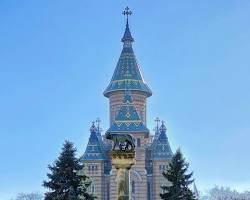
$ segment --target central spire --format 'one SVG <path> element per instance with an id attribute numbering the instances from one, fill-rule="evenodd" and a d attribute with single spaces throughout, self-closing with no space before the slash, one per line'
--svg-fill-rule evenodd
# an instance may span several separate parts
<path id="1" fill-rule="evenodd" d="M 110 82 L 108 86 L 104 92 L 105 97 L 109 98 L 110 104 L 109 109 L 110 107 L 110 126 L 114 123 L 116 117 L 119 111 L 120 107 L 123 103 L 123 95 L 126 90 L 130 91 L 130 93 L 133 98 L 133 102 L 143 123 L 146 125 L 146 99 L 152 95 L 151 90 L 145 82 L 142 75 L 141 70 L 133 50 L 132 44 L 134 40 L 131 34 L 129 24 L 129 17 L 132 13 L 128 7 L 122 12 L 126 19 L 126 26 L 125 31 L 121 40 L 123 43 L 123 47 L 119 59 L 112 77 Z"/>
<path id="2" fill-rule="evenodd" d="M 145 82 L 139 66 L 137 61 L 132 47 L 132 43 L 134 40 L 131 34 L 129 26 L 128 18 L 132 13 L 132 12 L 127 6 L 123 12 L 123 14 L 126 18 L 126 26 L 124 34 L 121 40 L 124 43 L 122 51 L 115 70 L 112 78 L 110 83 L 104 92 L 104 96 L 109 97 L 111 93 L 118 91 L 124 91 L 127 89 L 132 91 L 136 91 L 141 92 L 144 94 L 148 97 L 152 95 L 151 91 Z"/>

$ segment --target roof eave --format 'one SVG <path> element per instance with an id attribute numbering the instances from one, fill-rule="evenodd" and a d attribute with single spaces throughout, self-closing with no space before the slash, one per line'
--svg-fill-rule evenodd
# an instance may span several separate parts
<path id="1" fill-rule="evenodd" d="M 110 90 L 106 89 L 103 93 L 104 96 L 108 98 L 109 98 L 111 93 L 118 91 L 125 91 L 125 89 L 120 89 Z M 148 97 L 152 96 L 152 92 L 149 88 L 149 91 L 146 91 L 138 89 L 130 89 L 130 91 L 138 91 L 146 94 L 147 98 Z"/>

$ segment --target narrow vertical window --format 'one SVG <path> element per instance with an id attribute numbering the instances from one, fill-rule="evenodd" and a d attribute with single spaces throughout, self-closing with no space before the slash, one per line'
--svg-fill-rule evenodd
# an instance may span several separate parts
<path id="1" fill-rule="evenodd" d="M 132 193 L 135 193 L 135 182 L 133 180 L 131 186 Z"/>
<path id="2" fill-rule="evenodd" d="M 91 193 L 94 194 L 95 192 L 95 186 L 93 184 L 91 187 Z"/>
<path id="3" fill-rule="evenodd" d="M 140 147 L 141 146 L 141 142 L 140 138 L 137 138 L 137 147 Z"/>
<path id="4" fill-rule="evenodd" d="M 150 200 L 151 200 L 151 187 L 149 181 L 147 184 L 147 199 Z"/>
<path id="5" fill-rule="evenodd" d="M 107 186 L 107 200 L 111 199 L 110 198 L 110 183 L 108 183 Z"/>

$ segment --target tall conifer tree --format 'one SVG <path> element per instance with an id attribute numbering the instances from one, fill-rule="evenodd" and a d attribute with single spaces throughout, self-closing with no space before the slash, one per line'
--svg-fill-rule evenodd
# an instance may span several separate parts
<path id="1" fill-rule="evenodd" d="M 90 186 L 91 182 L 87 176 L 83 174 L 83 166 L 81 162 L 75 157 L 76 149 L 73 147 L 73 143 L 66 140 L 63 146 L 62 151 L 58 158 L 53 165 L 49 165 L 48 167 L 50 171 L 47 175 L 49 180 L 43 182 L 43 186 L 49 190 L 45 195 L 45 200 L 92 200 L 96 198 L 87 192 L 87 188 Z"/>
<path id="2" fill-rule="evenodd" d="M 172 159 L 167 170 L 163 172 L 163 175 L 169 182 L 170 183 L 162 186 L 161 187 L 163 191 L 160 195 L 161 199 L 168 200 L 195 200 L 195 198 L 192 192 L 188 187 L 193 181 L 192 177 L 193 173 L 187 173 L 189 164 L 186 162 L 179 148 L 177 151 L 172 158 Z"/>

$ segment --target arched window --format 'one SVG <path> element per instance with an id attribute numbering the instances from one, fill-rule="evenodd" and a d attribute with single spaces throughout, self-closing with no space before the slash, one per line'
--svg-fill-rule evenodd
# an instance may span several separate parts
<path id="1" fill-rule="evenodd" d="M 135 183 L 136 182 L 132 181 L 131 186 L 132 193 L 135 193 Z"/>

